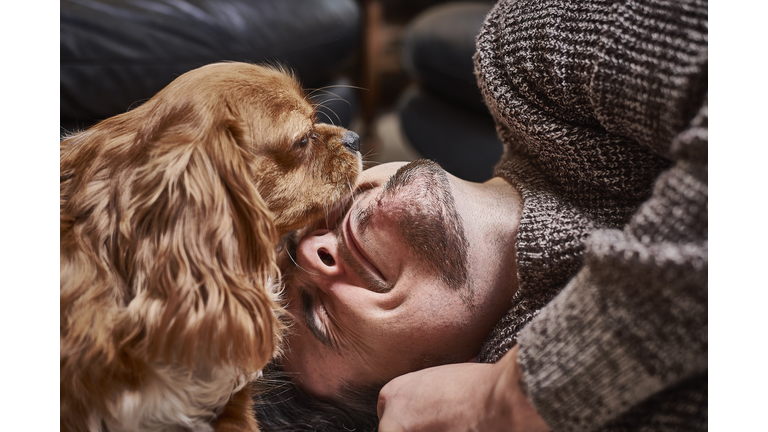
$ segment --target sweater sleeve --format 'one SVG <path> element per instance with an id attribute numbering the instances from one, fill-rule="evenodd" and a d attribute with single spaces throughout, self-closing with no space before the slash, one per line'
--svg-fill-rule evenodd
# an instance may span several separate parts
<path id="1" fill-rule="evenodd" d="M 563 282 L 547 283 L 561 292 L 546 306 L 529 314 L 536 316 L 518 333 L 519 359 L 530 399 L 553 430 L 597 430 L 674 390 L 676 385 L 707 380 L 707 117 L 707 1 L 625 0 L 544 1 L 501 0 L 489 14 L 478 38 L 475 62 L 478 82 L 506 147 L 501 167 L 518 158 L 537 170 L 560 208 L 572 208 L 591 221 L 591 226 L 560 212 L 545 222 L 559 226 L 573 222 L 589 230 L 588 236 L 563 238 L 558 244 L 567 244 L 568 259 L 579 265 Z M 548 235 L 541 218 L 524 218 L 542 205 L 541 194 L 532 192 L 526 196 L 518 241 L 518 277 L 520 286 L 540 291 L 556 254 L 546 241 L 522 242 Z M 533 191 L 517 167 L 518 187 Z"/>
<path id="2" fill-rule="evenodd" d="M 650 199 L 645 202 L 623 230 L 597 230 L 588 239 L 584 267 L 566 287 L 519 335 L 520 361 L 529 395 L 542 416 L 554 430 L 589 430 L 602 426 L 656 394 L 707 371 L 707 247 L 707 107 L 705 103 L 689 128 L 677 136 L 672 147 L 678 163 L 660 176 Z"/>
<path id="3" fill-rule="evenodd" d="M 519 335 L 519 357 L 528 394 L 544 419 L 555 431 L 594 430 L 609 423 L 655 395 L 707 372 L 707 313 L 708 189 L 707 172 L 708 120 L 706 90 L 706 3 L 684 2 L 618 2 L 611 7 L 611 19 L 602 23 L 601 38 L 597 41 L 590 81 L 584 91 L 594 116 L 607 133 L 626 136 L 673 162 L 657 177 L 650 197 L 642 203 L 623 227 L 595 230 L 587 240 L 582 268 L 555 299 L 545 307 Z"/>

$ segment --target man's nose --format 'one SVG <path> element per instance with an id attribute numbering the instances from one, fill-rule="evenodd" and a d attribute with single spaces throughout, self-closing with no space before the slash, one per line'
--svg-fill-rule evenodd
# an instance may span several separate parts
<path id="1" fill-rule="evenodd" d="M 308 234 L 299 243 L 297 247 L 297 263 L 311 274 L 313 278 L 320 277 L 332 277 L 342 275 L 344 271 L 338 259 L 337 240 L 333 232 L 326 229 L 321 229 Z"/>

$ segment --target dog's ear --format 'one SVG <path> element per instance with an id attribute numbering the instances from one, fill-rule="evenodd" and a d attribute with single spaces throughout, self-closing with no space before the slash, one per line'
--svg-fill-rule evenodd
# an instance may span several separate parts
<path id="1" fill-rule="evenodd" d="M 263 367 L 275 351 L 280 323 L 275 317 L 277 307 L 270 292 L 280 275 L 275 263 L 275 248 L 278 238 L 271 214 L 253 184 L 250 165 L 254 156 L 239 145 L 236 136 L 241 131 L 232 120 L 219 121 L 191 116 L 188 112 L 179 111 L 153 122 L 153 128 L 141 132 L 138 138 L 147 152 L 145 161 L 137 169 L 131 185 L 130 201 L 124 210 L 119 230 L 119 261 L 132 267 L 122 269 L 134 291 L 132 300 L 117 319 L 116 336 L 121 348 L 139 358 L 206 367 L 228 363 L 253 370 Z"/>

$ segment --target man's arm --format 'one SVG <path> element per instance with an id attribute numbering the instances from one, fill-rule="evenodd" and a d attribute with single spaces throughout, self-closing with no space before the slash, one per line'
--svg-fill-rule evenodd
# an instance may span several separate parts
<path id="1" fill-rule="evenodd" d="M 707 374 L 708 341 L 707 336 L 708 265 L 707 101 L 687 129 L 678 135 L 671 148 L 676 164 L 660 176 L 650 199 L 643 204 L 623 230 L 598 230 L 588 240 L 584 268 L 566 287 L 521 333 L 518 339 L 523 375 L 534 405 L 553 428 L 559 430 L 589 430 L 608 423 L 657 394 Z"/>

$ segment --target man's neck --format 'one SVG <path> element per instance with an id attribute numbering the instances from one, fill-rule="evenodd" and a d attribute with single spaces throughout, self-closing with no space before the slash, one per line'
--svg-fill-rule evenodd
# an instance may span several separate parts
<path id="1" fill-rule="evenodd" d="M 488 324 L 493 325 L 506 311 L 510 306 L 512 297 L 517 289 L 517 268 L 515 244 L 522 211 L 522 197 L 516 188 L 502 178 L 494 178 L 483 183 L 478 183 L 459 181 L 454 186 L 457 205 L 464 207 L 462 213 L 471 243 L 476 245 L 471 249 L 481 251 L 482 256 L 476 255 L 472 257 L 474 277 L 480 282 L 475 285 L 477 300 L 485 305 L 480 307 L 484 309 L 484 320 L 490 320 Z"/>

